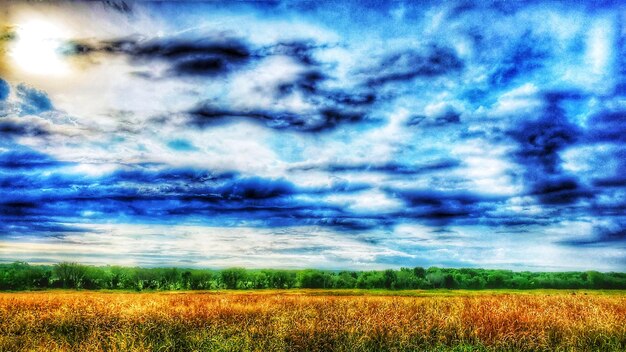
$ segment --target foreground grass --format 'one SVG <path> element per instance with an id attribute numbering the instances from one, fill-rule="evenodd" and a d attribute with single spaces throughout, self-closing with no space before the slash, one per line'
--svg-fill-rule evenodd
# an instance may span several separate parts
<path id="1" fill-rule="evenodd" d="M 401 291 L 397 292 L 348 290 L 339 291 L 295 290 L 289 291 L 151 293 L 89 292 L 56 291 L 0 294 L 0 351 L 340 351 L 626 351 L 626 294 L 622 291 Z"/>

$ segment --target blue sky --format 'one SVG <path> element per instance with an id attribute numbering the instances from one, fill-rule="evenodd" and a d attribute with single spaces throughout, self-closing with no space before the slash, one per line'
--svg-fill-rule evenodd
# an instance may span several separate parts
<path id="1" fill-rule="evenodd" d="M 523 270 L 626 270 L 626 6 L 610 2 L 312 2 L 304 1 L 180 3 L 109 3 L 10 3 L 0 16 L 0 260 L 46 263 L 68 260 L 86 263 L 155 266 L 317 268 L 373 269 L 406 266 L 484 267 Z"/>

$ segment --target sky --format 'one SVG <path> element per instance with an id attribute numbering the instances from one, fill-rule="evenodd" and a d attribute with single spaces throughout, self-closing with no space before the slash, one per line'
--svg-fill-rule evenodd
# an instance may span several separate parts
<path id="1" fill-rule="evenodd" d="M 54 263 L 65 260 L 98 265 L 273 268 L 374 269 L 421 266 L 475 267 L 541 271 L 576 270 L 626 271 L 626 5 L 617 2 L 587 1 L 538 2 L 498 1 L 397 1 L 137 2 L 112 1 L 81 3 L 6 2 L 0 12 L 0 262 Z"/>

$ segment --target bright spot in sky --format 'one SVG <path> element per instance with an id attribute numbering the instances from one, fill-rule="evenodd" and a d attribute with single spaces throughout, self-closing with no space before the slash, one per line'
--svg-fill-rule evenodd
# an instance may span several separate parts
<path id="1" fill-rule="evenodd" d="M 612 27 L 610 21 L 598 21 L 591 29 L 588 35 L 587 61 L 591 66 L 593 74 L 603 74 L 606 68 L 609 63 L 613 38 L 612 39 L 613 34 L 611 30 Z"/>
<path id="2" fill-rule="evenodd" d="M 17 66 L 27 73 L 41 75 L 60 75 L 68 72 L 69 68 L 60 51 L 63 41 L 68 37 L 66 32 L 62 28 L 48 22 L 34 21 L 17 26 L 17 38 L 10 51 L 10 55 Z"/>

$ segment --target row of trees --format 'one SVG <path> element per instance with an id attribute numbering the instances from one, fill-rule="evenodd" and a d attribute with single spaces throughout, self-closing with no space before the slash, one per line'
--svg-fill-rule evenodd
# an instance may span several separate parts
<path id="1" fill-rule="evenodd" d="M 241 268 L 233 268 L 221 270 L 166 268 L 146 268 L 111 266 L 100 267 L 64 262 L 53 266 L 33 265 L 23 262 L 17 262 L 10 264 L 0 264 L 0 290 L 18 290 L 56 288 L 95 289 L 152 290 L 201 290 L 224 289 L 258 289 L 323 288 L 344 289 L 351 288 L 374 289 L 431 289 L 436 288 L 459 289 L 495 289 L 499 288 L 522 289 L 547 288 L 568 289 L 586 288 L 591 289 L 626 289 L 626 273 L 603 273 L 595 271 L 579 272 L 517 272 L 505 270 L 432 268 L 425 269 L 420 267 L 378 271 L 328 271 L 311 269 L 303 270 L 249 270 Z"/>

